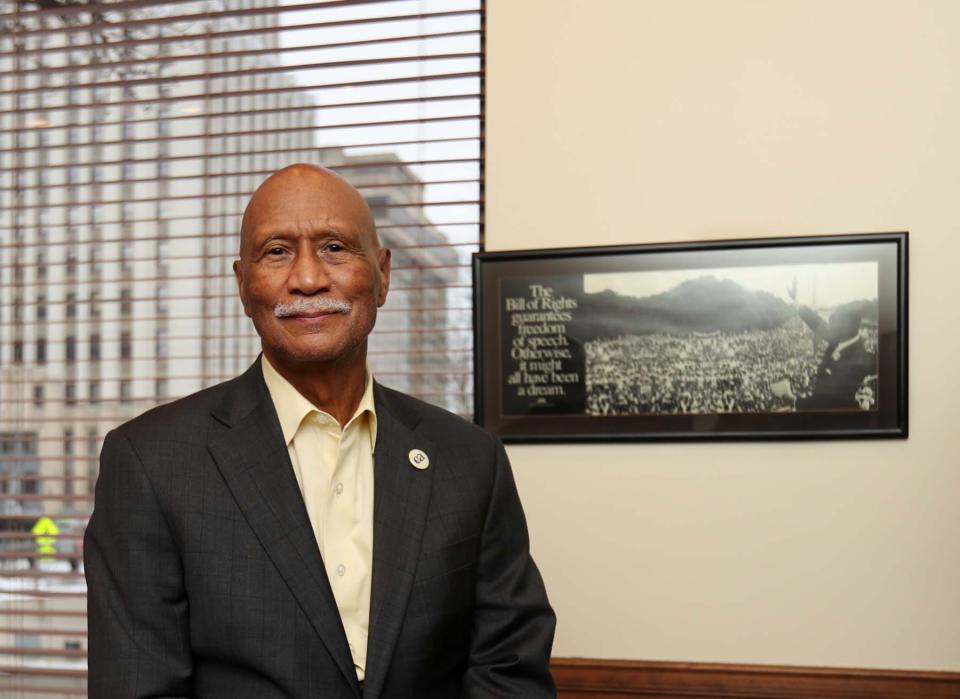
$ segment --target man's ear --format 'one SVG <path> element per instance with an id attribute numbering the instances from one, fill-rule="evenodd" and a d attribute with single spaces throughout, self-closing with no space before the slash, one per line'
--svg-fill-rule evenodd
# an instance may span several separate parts
<path id="1" fill-rule="evenodd" d="M 378 307 L 383 306 L 386 301 L 389 288 L 391 265 L 391 249 L 383 247 L 378 251 L 378 270 L 380 279 L 379 292 L 377 301 Z"/>
<path id="2" fill-rule="evenodd" d="M 241 260 L 238 259 L 233 262 L 233 269 L 238 287 L 239 296 L 244 309 L 245 315 L 252 317 L 249 308 L 245 292 L 245 287 L 243 277 L 242 265 Z"/>

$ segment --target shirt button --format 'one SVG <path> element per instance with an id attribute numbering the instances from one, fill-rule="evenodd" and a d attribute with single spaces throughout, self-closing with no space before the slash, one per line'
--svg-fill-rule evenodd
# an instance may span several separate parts
<path id="1" fill-rule="evenodd" d="M 344 487 L 342 482 L 338 482 L 335 487 L 335 491 L 337 495 L 339 495 L 343 493 Z"/>
<path id="2" fill-rule="evenodd" d="M 346 570 L 345 565 L 341 564 L 337 567 L 336 571 L 338 576 L 342 576 L 345 575 Z"/>

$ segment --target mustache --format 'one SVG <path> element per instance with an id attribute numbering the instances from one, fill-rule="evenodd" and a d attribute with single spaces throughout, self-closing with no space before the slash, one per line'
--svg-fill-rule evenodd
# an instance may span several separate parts
<path id="1" fill-rule="evenodd" d="M 352 304 L 346 301 L 318 297 L 316 298 L 302 298 L 289 303 L 279 303 L 274 306 L 274 313 L 277 318 L 281 318 L 320 313 L 349 313 L 352 309 Z"/>

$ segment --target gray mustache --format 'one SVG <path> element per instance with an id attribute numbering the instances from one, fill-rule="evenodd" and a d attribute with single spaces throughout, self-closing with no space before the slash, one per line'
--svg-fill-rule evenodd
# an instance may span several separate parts
<path id="1" fill-rule="evenodd" d="M 352 309 L 352 304 L 346 301 L 318 297 L 316 298 L 302 298 L 290 303 L 279 303 L 274 306 L 274 313 L 276 317 L 280 318 L 318 313 L 349 313 Z"/>

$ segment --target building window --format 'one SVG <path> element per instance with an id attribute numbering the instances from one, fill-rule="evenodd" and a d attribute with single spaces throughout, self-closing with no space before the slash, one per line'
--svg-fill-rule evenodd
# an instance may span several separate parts
<path id="1" fill-rule="evenodd" d="M 76 394 L 76 383 L 71 381 L 65 384 L 65 403 L 70 406 L 75 405 L 77 397 Z"/>
<path id="2" fill-rule="evenodd" d="M 100 317 L 99 291 L 91 291 L 89 297 L 89 313 L 90 317 Z"/>
<path id="3" fill-rule="evenodd" d="M 96 362 L 101 359 L 101 337 L 99 333 L 91 333 L 89 340 L 89 356 L 91 361 Z"/>
<path id="4" fill-rule="evenodd" d="M 39 365 L 45 363 L 47 359 L 47 347 L 46 338 L 38 338 L 36 341 L 36 361 Z"/>
<path id="5" fill-rule="evenodd" d="M 95 404 L 99 403 L 100 399 L 100 382 L 95 380 L 89 382 L 88 389 L 88 399 L 91 404 Z"/>
<path id="6" fill-rule="evenodd" d="M 92 278 L 99 278 L 100 274 L 99 253 L 99 249 L 96 245 L 90 247 L 89 256 L 89 273 Z"/>
<path id="7" fill-rule="evenodd" d="M 99 452 L 99 445 L 100 443 L 97 428 L 95 427 L 90 427 L 87 431 L 87 454 L 90 456 L 97 456 Z"/>
<path id="8" fill-rule="evenodd" d="M 121 333 L 120 340 L 120 358 L 124 360 L 129 360 L 132 356 L 132 343 L 131 334 L 128 330 Z"/>
<path id="9" fill-rule="evenodd" d="M 37 634 L 33 634 L 15 633 L 15 647 L 22 649 L 39 649 L 42 647 L 41 636 Z"/>
<path id="10" fill-rule="evenodd" d="M 75 363 L 77 358 L 77 346 L 76 337 L 71 335 L 66 337 L 65 346 L 65 359 L 66 363 L 71 364 Z"/>
<path id="11" fill-rule="evenodd" d="M 76 292 L 68 292 L 66 295 L 66 318 L 76 318 L 77 314 Z"/>
<path id="12" fill-rule="evenodd" d="M 36 384 L 33 388 L 33 401 L 35 407 L 42 407 L 44 403 L 45 395 L 45 389 L 44 385 L 40 384 Z"/>
<path id="13" fill-rule="evenodd" d="M 121 315 L 127 316 L 132 313 L 132 297 L 130 288 L 123 288 L 120 293 L 120 309 Z"/>
<path id="14" fill-rule="evenodd" d="M 24 358 L 24 344 L 22 340 L 15 340 L 13 344 L 13 363 L 19 364 L 23 362 Z"/>
<path id="15" fill-rule="evenodd" d="M 126 379 L 120 380 L 119 389 L 119 395 L 120 401 L 125 403 L 130 401 L 131 395 L 131 388 L 130 381 Z"/>
<path id="16" fill-rule="evenodd" d="M 161 359 L 168 357 L 169 349 L 166 330 L 159 330 L 156 332 L 155 345 L 155 352 L 156 358 Z"/>
<path id="17" fill-rule="evenodd" d="M 36 299 L 36 319 L 40 321 L 47 319 L 47 307 L 45 294 L 39 294 Z"/>
<path id="18" fill-rule="evenodd" d="M 75 278 L 77 271 L 77 256 L 75 250 L 71 250 L 67 252 L 66 267 L 66 273 L 68 278 Z"/>
<path id="19" fill-rule="evenodd" d="M 121 249 L 121 271 L 126 274 L 133 273 L 134 249 L 132 242 L 125 242 Z"/>
<path id="20" fill-rule="evenodd" d="M 63 433 L 64 473 L 64 487 L 63 489 L 64 495 L 74 495 L 74 483 L 73 478 L 74 474 L 73 445 L 74 434 L 72 428 L 66 428 Z"/>

